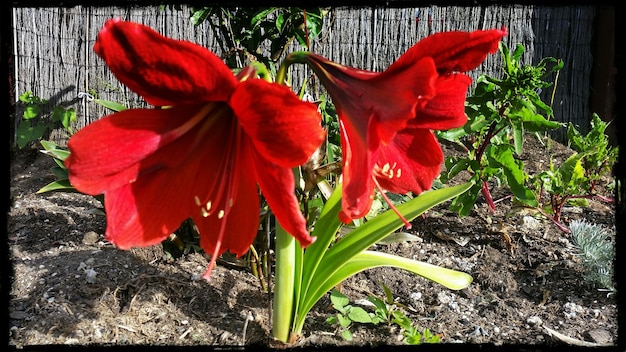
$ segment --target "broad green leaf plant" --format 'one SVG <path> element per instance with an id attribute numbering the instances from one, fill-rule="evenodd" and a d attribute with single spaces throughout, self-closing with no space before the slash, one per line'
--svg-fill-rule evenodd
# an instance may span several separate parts
<path id="1" fill-rule="evenodd" d="M 454 200 L 451 207 L 464 216 L 469 214 L 477 199 L 481 194 L 491 209 L 496 210 L 489 186 L 489 181 L 508 186 L 517 201 L 530 206 L 538 206 L 536 196 L 525 184 L 528 179 L 523 162 L 516 158 L 522 153 L 524 136 L 528 134 L 535 135 L 539 138 L 548 131 L 561 127 L 562 123 L 552 120 L 553 115 L 552 108 L 541 100 L 537 92 L 553 85 L 543 80 L 550 74 L 557 73 L 563 66 L 563 62 L 551 57 L 542 59 L 537 65 L 522 65 L 521 58 L 525 48 L 520 44 L 511 53 L 506 44 L 500 42 L 500 51 L 503 62 L 503 78 L 499 79 L 485 75 L 479 77 L 473 94 L 467 99 L 466 112 L 468 116 L 468 122 L 462 127 L 437 133 L 440 138 L 456 143 L 468 152 L 463 156 L 449 156 L 445 163 L 447 171 L 442 174 L 441 181 L 446 183 L 461 172 L 468 171 L 474 183 L 471 189 Z"/>
<path id="2" fill-rule="evenodd" d="M 16 142 L 19 148 L 23 148 L 32 142 L 41 140 L 46 132 L 60 125 L 69 133 L 74 133 L 70 125 L 76 121 L 76 111 L 72 108 L 66 108 L 60 105 L 56 106 L 49 112 L 44 111 L 45 106 L 49 101 L 41 98 L 29 91 L 20 95 L 19 99 L 24 108 L 22 119 L 17 128 Z"/>
<path id="3" fill-rule="evenodd" d="M 373 307 L 373 313 L 360 306 L 351 305 L 348 297 L 344 295 L 336 289 L 333 289 L 330 294 L 330 298 L 333 308 L 338 312 L 327 318 L 326 323 L 338 326 L 338 332 L 344 340 L 351 341 L 353 338 L 350 328 L 353 323 L 370 324 L 376 325 L 380 323 L 389 325 L 396 324 L 400 329 L 403 336 L 403 342 L 408 345 L 417 345 L 425 343 L 440 343 L 440 336 L 432 333 L 429 329 L 419 329 L 398 307 L 402 305 L 395 302 L 391 291 L 386 285 L 382 284 L 383 289 L 385 293 L 385 299 L 381 298 L 369 293 L 367 300 Z"/>
<path id="4" fill-rule="evenodd" d="M 567 132 L 568 143 L 575 152 L 560 165 L 555 165 L 554 160 L 550 160 L 550 168 L 531 177 L 529 188 L 536 194 L 539 201 L 538 210 L 564 232 L 570 233 L 570 229 L 561 222 L 561 212 L 566 205 L 577 206 L 587 206 L 590 199 L 595 199 L 607 203 L 613 203 L 613 198 L 600 193 L 597 189 L 601 186 L 608 190 L 615 186 L 607 181 L 617 160 L 618 147 L 611 146 L 605 131 L 608 123 L 601 120 L 598 115 L 594 114 L 591 120 L 591 127 L 588 133 L 584 135 L 580 132 L 570 123 Z"/>

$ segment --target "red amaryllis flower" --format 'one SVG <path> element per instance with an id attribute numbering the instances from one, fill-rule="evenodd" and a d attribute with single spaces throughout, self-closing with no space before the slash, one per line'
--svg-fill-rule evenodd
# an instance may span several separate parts
<path id="1" fill-rule="evenodd" d="M 480 65 L 489 53 L 495 53 L 506 29 L 469 32 L 447 32 L 431 35 L 414 45 L 384 72 L 378 73 L 343 66 L 311 53 L 295 53 L 289 58 L 294 62 L 309 64 L 329 93 L 338 111 L 343 158 L 343 193 L 341 219 L 346 223 L 366 215 L 371 207 L 375 188 L 396 193 L 406 193 L 411 191 L 417 194 L 430 188 L 434 179 L 438 176 L 444 155 L 431 129 L 443 130 L 462 126 L 466 121 L 464 106 L 467 90 L 472 80 L 463 73 Z"/>
<path id="2" fill-rule="evenodd" d="M 326 137 L 316 105 L 300 101 L 287 87 L 251 77 L 254 70 L 247 68 L 239 75 L 249 79 L 240 82 L 222 61 L 207 49 L 189 42 L 170 39 L 143 25 L 110 19 L 99 33 L 94 49 L 120 81 L 139 94 L 150 104 L 165 107 L 158 109 L 129 109 L 100 119 L 76 133 L 69 141 L 70 156 L 66 160 L 71 184 L 82 192 L 93 195 L 104 194 L 107 219 L 106 239 L 123 249 L 160 243 L 186 219 L 191 217 L 199 229 L 201 247 L 213 257 L 204 277 L 208 278 L 217 257 L 227 250 L 241 256 L 248 250 L 258 230 L 260 215 L 258 185 L 281 225 L 305 247 L 312 242 L 294 192 L 294 179 L 291 168 L 304 163 Z"/>

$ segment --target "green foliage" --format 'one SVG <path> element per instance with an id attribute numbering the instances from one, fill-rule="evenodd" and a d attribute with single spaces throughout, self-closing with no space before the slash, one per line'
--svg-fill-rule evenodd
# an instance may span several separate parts
<path id="1" fill-rule="evenodd" d="M 349 304 L 349 298 L 335 289 L 331 290 L 330 297 L 333 308 L 338 311 L 336 314 L 327 318 L 326 323 L 333 325 L 338 325 L 338 331 L 345 340 L 352 341 L 352 334 L 349 329 L 352 323 L 371 324 L 375 325 L 382 324 L 390 325 L 395 324 L 399 326 L 404 337 L 403 342 L 408 345 L 418 345 L 424 343 L 439 343 L 440 339 L 438 335 L 433 334 L 427 329 L 420 331 L 418 327 L 398 308 L 399 306 L 394 300 L 393 296 L 390 290 L 386 285 L 382 284 L 385 295 L 384 299 L 378 297 L 370 294 L 367 299 L 374 307 L 374 312 L 368 312 L 363 307 L 354 306 Z"/>
<path id="2" fill-rule="evenodd" d="M 31 92 L 25 92 L 18 98 L 24 105 L 23 119 L 19 124 L 17 128 L 17 138 L 16 142 L 19 148 L 23 148 L 33 141 L 37 141 L 41 139 L 46 131 L 56 127 L 60 124 L 68 133 L 73 133 L 71 123 L 76 122 L 76 114 L 73 108 L 67 109 L 61 106 L 56 106 L 51 112 L 43 114 L 43 108 L 49 101 L 42 99 Z"/>
<path id="3" fill-rule="evenodd" d="M 618 156 L 618 147 L 610 146 L 606 131 L 609 124 L 601 120 L 597 114 L 593 114 L 590 124 L 590 131 L 584 136 L 570 123 L 567 130 L 568 145 L 578 153 L 584 153 L 585 155 L 582 159 L 582 166 L 587 182 L 580 184 L 588 194 L 593 194 L 596 186 L 600 183 L 605 175 L 610 174 Z"/>
<path id="4" fill-rule="evenodd" d="M 551 85 L 543 80 L 548 75 L 561 69 L 563 65 L 562 61 L 551 58 L 544 58 L 535 66 L 521 64 L 520 59 L 525 47 L 519 44 L 511 54 L 506 45 L 501 42 L 500 46 L 503 62 L 503 79 L 498 79 L 483 75 L 477 80 L 477 84 L 472 96 L 467 99 L 466 110 L 468 121 L 463 127 L 443 132 L 437 132 L 439 137 L 461 145 L 468 153 L 464 156 L 458 157 L 452 156 L 445 160 L 446 170 L 441 176 L 441 181 L 445 183 L 464 170 L 470 172 L 474 185 L 471 189 L 454 200 L 451 207 L 465 217 L 469 213 L 481 192 L 491 209 L 495 209 L 487 182 L 493 180 L 499 184 L 507 185 L 518 202 L 531 206 L 538 206 L 535 196 L 525 185 L 528 176 L 524 170 L 524 164 L 516 158 L 522 154 L 524 135 L 528 133 L 540 134 L 563 125 L 550 119 L 553 113 L 551 108 L 541 100 L 537 92 Z"/>
<path id="5" fill-rule="evenodd" d="M 294 38 L 305 48 L 310 47 L 310 41 L 321 34 L 324 17 L 328 11 L 320 8 L 304 9 L 295 7 L 241 8 L 205 7 L 192 9 L 191 20 L 197 26 L 207 22 L 216 35 L 217 40 L 226 56 L 226 64 L 232 68 L 243 67 L 250 57 L 262 63 L 271 68 Z M 269 56 L 261 51 L 264 42 L 269 42 Z"/>
<path id="6" fill-rule="evenodd" d="M 71 153 L 67 150 L 50 141 L 42 141 L 40 142 L 44 149 L 41 152 L 52 157 L 56 164 L 51 170 L 52 174 L 57 178 L 57 180 L 43 187 L 36 192 L 41 193 L 52 191 L 59 191 L 76 192 L 76 190 L 70 183 L 68 177 L 68 171 L 63 162 Z"/>
<path id="7" fill-rule="evenodd" d="M 590 224 L 584 221 L 575 220 L 570 225 L 573 240 L 579 251 L 584 269 L 584 280 L 592 286 L 596 286 L 607 289 L 611 291 L 615 291 L 614 278 L 614 272 L 615 248 L 614 243 L 611 239 L 611 234 L 607 229 L 599 225 L 594 224 Z"/>
<path id="8" fill-rule="evenodd" d="M 371 323 L 375 324 L 377 323 L 373 320 L 375 317 L 374 313 L 369 313 L 364 309 L 362 307 L 350 305 L 348 297 L 342 294 L 334 288 L 330 294 L 331 303 L 333 307 L 337 312 L 336 314 L 327 318 L 326 323 L 333 325 L 339 325 L 341 335 L 345 340 L 350 341 L 352 340 L 352 334 L 349 329 L 353 322 L 365 324 L 366 323 Z"/>
<path id="9" fill-rule="evenodd" d="M 570 124 L 567 135 L 569 144 L 576 152 L 567 159 L 559 167 L 555 166 L 552 159 L 550 163 L 550 169 L 532 177 L 535 192 L 541 201 L 545 192 L 548 199 L 547 203 L 548 207 L 546 211 L 554 222 L 566 232 L 571 231 L 560 224 L 560 215 L 565 205 L 584 206 L 588 205 L 588 200 L 593 198 L 607 202 L 612 202 L 612 199 L 597 193 L 597 186 L 601 184 L 608 188 L 606 183 L 602 184 L 605 176 L 610 173 L 617 159 L 618 147 L 610 147 L 605 131 L 608 124 L 600 120 L 595 113 L 591 122 L 591 130 L 584 136 Z"/>
<path id="10" fill-rule="evenodd" d="M 345 235 L 338 242 L 336 237 L 341 225 L 338 215 L 341 208 L 341 185 L 337 184 L 335 190 L 322 209 L 311 235 L 317 237 L 316 241 L 304 250 L 296 244 L 294 239 L 277 225 L 276 252 L 276 273 L 276 289 L 274 297 L 274 336 L 283 341 L 288 341 L 290 336 L 300 335 L 307 314 L 322 296 L 344 280 L 364 270 L 376 267 L 387 266 L 406 270 L 452 289 L 461 289 L 470 284 L 473 279 L 468 274 L 385 253 L 366 250 L 401 227 L 405 224 L 392 209 L 366 222 Z M 466 191 L 472 184 L 466 183 L 461 185 L 428 191 L 397 207 L 398 212 L 409 222 L 427 210 Z"/>
<path id="11" fill-rule="evenodd" d="M 537 92 L 552 85 L 543 79 L 550 74 L 557 73 L 563 66 L 562 62 L 553 58 L 544 58 L 536 65 L 523 65 L 519 62 L 524 49 L 520 44 L 512 54 L 502 42 L 500 48 L 503 61 L 503 79 L 481 76 L 472 95 L 467 99 L 466 110 L 468 121 L 463 127 L 438 133 L 439 137 L 458 144 L 466 150 L 466 155 L 448 157 L 445 162 L 446 170 L 441 176 L 441 182 L 445 183 L 463 171 L 468 171 L 474 184 L 470 190 L 462 194 L 452 202 L 451 208 L 463 216 L 468 216 L 481 193 L 491 210 L 495 210 L 495 204 L 491 197 L 489 182 L 508 187 L 513 196 L 514 204 L 535 209 L 551 220 L 564 232 L 570 232 L 560 221 L 560 214 L 565 205 L 585 206 L 591 197 L 606 201 L 613 201 L 597 193 L 596 189 L 611 170 L 617 158 L 617 148 L 610 147 L 605 132 L 607 125 L 594 113 L 589 134 L 583 135 L 570 123 L 567 132 L 569 146 L 577 152 L 560 165 L 555 165 L 552 159 L 549 168 L 534 175 L 528 174 L 519 158 L 523 150 L 523 142 L 526 135 L 533 135 L 543 143 L 541 136 L 550 130 L 566 126 L 552 120 L 552 109 L 541 100 Z"/>

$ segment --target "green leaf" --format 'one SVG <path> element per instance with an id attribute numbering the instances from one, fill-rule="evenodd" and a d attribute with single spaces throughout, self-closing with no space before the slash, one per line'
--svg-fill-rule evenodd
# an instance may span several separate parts
<path id="1" fill-rule="evenodd" d="M 328 251 L 325 255 L 323 261 L 327 264 L 344 262 L 358 253 L 368 248 L 404 225 L 404 223 L 391 209 L 369 221 L 357 228 L 339 241 L 332 247 Z M 433 207 L 461 194 L 469 189 L 473 183 L 466 183 L 460 185 L 424 192 L 417 197 L 405 203 L 398 206 L 397 210 L 405 217 L 407 221 L 411 221 L 424 212 Z M 331 272 L 334 268 L 327 265 L 324 269 Z"/>
<path id="2" fill-rule="evenodd" d="M 338 186 L 324 208 L 312 234 L 318 234 L 318 239 L 305 251 L 302 287 L 297 309 L 293 332 L 299 333 L 304 323 L 304 318 L 316 302 L 327 292 L 346 278 L 351 276 L 368 267 L 359 262 L 352 263 L 353 259 L 363 255 L 363 251 L 378 241 L 404 225 L 403 221 L 391 210 L 379 215 L 348 234 L 328 249 L 328 247 L 340 226 L 338 215 L 341 208 L 340 199 L 341 186 Z M 453 198 L 466 191 L 471 187 L 472 182 L 459 185 L 425 192 L 396 208 L 410 222 L 425 211 L 435 206 Z M 417 267 L 409 265 L 401 260 L 392 257 L 387 259 L 395 264 L 415 269 Z M 449 272 L 433 270 L 432 274 L 436 276 Z M 446 278 L 440 278 L 442 283 L 449 283 Z M 331 233 L 323 233 L 329 229 Z"/>
<path id="3" fill-rule="evenodd" d="M 53 142 L 51 141 L 42 140 L 40 143 L 44 148 L 46 150 L 53 150 L 59 148 L 59 146 Z"/>
<path id="4" fill-rule="evenodd" d="M 462 216 L 468 216 L 471 212 L 475 203 L 477 198 L 481 191 L 481 185 L 477 182 L 466 192 L 455 198 L 450 205 L 450 209 L 457 212 Z"/>
<path id="5" fill-rule="evenodd" d="M 385 296 L 387 305 L 388 304 L 393 304 L 394 300 L 393 295 L 390 289 L 383 283 L 381 283 L 381 285 L 383 289 Z"/>
<path id="6" fill-rule="evenodd" d="M 70 154 L 69 150 L 64 149 L 59 146 L 51 141 L 47 141 L 43 140 L 39 142 L 43 146 L 44 150 L 41 151 L 42 153 L 50 156 L 60 161 L 64 161 Z M 60 165 L 58 166 L 63 166 L 63 163 L 56 163 Z"/>
<path id="7" fill-rule="evenodd" d="M 337 233 L 341 225 L 338 214 L 341 209 L 341 184 L 337 184 L 336 188 L 327 201 L 320 214 L 315 224 L 314 230 L 312 231 L 311 236 L 316 237 L 316 241 L 309 246 L 304 253 L 303 261 L 302 282 L 302 288 L 299 301 L 302 301 L 307 294 L 311 281 L 316 274 L 320 263 L 330 245 L 334 240 Z"/>
<path id="8" fill-rule="evenodd" d="M 330 295 L 331 303 L 332 303 L 334 308 L 343 313 L 344 313 L 344 307 L 348 305 L 349 303 L 349 298 L 341 293 L 337 290 L 332 290 Z"/>
<path id="9" fill-rule="evenodd" d="M 30 122 L 26 121 L 22 121 L 18 126 L 17 131 L 17 143 L 19 148 L 23 148 L 31 142 L 36 140 L 41 139 L 48 125 L 38 124 L 34 126 L 30 126 Z"/>
<path id="10" fill-rule="evenodd" d="M 403 313 L 401 311 L 395 310 L 397 311 L 392 312 L 393 318 L 393 322 L 400 326 L 402 329 L 406 330 L 410 330 L 412 327 L 412 323 L 410 319 Z"/>
<path id="11" fill-rule="evenodd" d="M 54 176 L 58 179 L 67 179 L 68 177 L 68 171 L 65 167 L 55 166 L 50 169 Z"/>
<path id="12" fill-rule="evenodd" d="M 262 19 L 266 18 L 267 16 L 273 12 L 278 10 L 278 8 L 272 7 L 268 8 L 260 11 L 253 16 L 250 22 L 250 26 L 256 27 Z"/>
<path id="13" fill-rule="evenodd" d="M 522 44 L 518 44 L 511 58 L 511 62 L 513 63 L 517 63 L 521 57 L 525 49 L 523 45 Z"/>
<path id="14" fill-rule="evenodd" d="M 195 25 L 193 26 L 198 26 L 202 24 L 204 22 L 210 17 L 212 13 L 212 9 L 210 8 L 206 8 L 206 7 L 201 9 L 193 11 L 191 17 L 191 22 Z"/>
<path id="15" fill-rule="evenodd" d="M 117 102 L 115 102 L 107 100 L 98 99 L 94 99 L 94 103 L 95 102 L 104 107 L 113 111 L 118 112 L 122 111 L 127 109 L 127 107 Z"/>
<path id="16" fill-rule="evenodd" d="M 470 285 L 473 280 L 469 274 L 406 258 L 386 253 L 374 251 L 365 251 L 355 256 L 337 271 L 336 277 L 338 278 L 352 272 L 348 277 L 363 270 L 376 267 L 387 266 L 406 270 L 449 288 L 453 290 L 460 290 Z M 334 281 L 332 278 L 327 281 Z"/>
<path id="17" fill-rule="evenodd" d="M 445 164 L 447 171 L 444 175 L 445 182 L 453 178 L 461 172 L 469 169 L 475 167 L 479 167 L 478 163 L 473 163 L 467 158 L 448 157 L 445 162 Z"/>
<path id="18" fill-rule="evenodd" d="M 283 26 L 285 21 L 283 13 L 279 13 L 276 18 L 275 24 L 277 29 L 282 32 L 283 30 Z"/>
<path id="19" fill-rule="evenodd" d="M 350 330 L 349 330 L 346 329 L 341 332 L 341 336 L 344 340 L 348 341 L 352 341 L 353 340 L 353 336 Z"/>
<path id="20" fill-rule="evenodd" d="M 524 127 L 522 122 L 518 120 L 513 120 L 512 122 L 513 136 L 514 144 L 514 148 L 515 154 L 519 155 L 518 156 L 522 154 L 523 150 L 524 132 Z"/>
<path id="21" fill-rule="evenodd" d="M 349 319 L 350 319 L 355 322 L 360 323 L 372 323 L 372 319 L 369 313 L 362 308 L 360 307 L 353 307 L 349 310 L 348 315 Z"/>
<path id="22" fill-rule="evenodd" d="M 509 145 L 499 145 L 492 148 L 489 157 L 489 158 L 493 160 L 501 167 L 506 179 L 508 185 L 512 192 L 518 199 L 526 204 L 533 206 L 538 206 L 534 193 L 525 186 L 525 180 L 527 176 L 523 170 L 523 163 L 515 159 Z"/>
<path id="23" fill-rule="evenodd" d="M 344 328 L 347 328 L 352 322 L 349 318 L 341 314 L 337 314 L 336 316 L 340 326 Z"/>
<path id="24" fill-rule="evenodd" d="M 68 179 L 62 179 L 53 182 L 43 187 L 36 192 L 37 193 L 43 193 L 51 191 L 76 191 L 76 190 L 70 183 Z"/>
<path id="25" fill-rule="evenodd" d="M 54 121 L 62 122 L 61 123 L 66 130 L 71 131 L 70 124 L 77 121 L 75 120 L 77 119 L 75 110 L 72 108 L 66 109 L 62 106 L 58 106 L 53 109 L 51 118 Z"/>
<path id="26" fill-rule="evenodd" d="M 315 285 L 312 290 L 307 296 L 308 300 L 303 302 L 301 311 L 308 312 L 324 293 L 344 280 L 364 270 L 382 266 L 388 266 L 406 270 L 447 287 L 451 289 L 459 290 L 468 286 L 472 281 L 472 277 L 468 274 L 405 258 L 385 253 L 368 251 L 364 251 L 354 256 L 327 277 L 314 281 Z"/>
<path id="27" fill-rule="evenodd" d="M 61 161 L 64 161 L 70 154 L 71 153 L 67 150 L 59 149 L 53 149 L 49 150 L 45 150 L 41 151 L 42 153 L 50 156 Z"/>
<path id="28" fill-rule="evenodd" d="M 38 116 L 41 112 L 41 106 L 39 105 L 27 105 L 23 113 L 23 118 L 26 120 L 32 119 Z"/>
<path id="29" fill-rule="evenodd" d="M 379 311 L 385 315 L 386 317 L 387 308 L 386 304 L 384 301 L 377 297 L 370 295 L 368 297 L 368 301 L 375 305 L 377 311 Z"/>
<path id="30" fill-rule="evenodd" d="M 434 334 L 428 329 L 424 329 L 422 339 L 424 343 L 438 343 L 440 342 L 440 338 L 438 335 Z"/>
<path id="31" fill-rule="evenodd" d="M 580 179 L 584 179 L 584 169 L 582 166 L 581 160 L 585 155 L 586 153 L 577 153 L 570 156 L 561 166 L 557 171 L 561 174 L 561 178 L 565 187 L 576 187 Z M 591 154 L 591 150 L 586 152 Z"/>
<path id="32" fill-rule="evenodd" d="M 562 123 L 555 121 L 548 120 L 543 116 L 532 111 L 532 109 L 524 107 L 516 111 L 512 111 L 510 114 L 511 117 L 520 119 L 523 125 L 523 128 L 529 132 L 543 132 L 550 129 L 554 129 L 562 127 L 564 125 Z"/>
<path id="33" fill-rule="evenodd" d="M 421 342 L 421 337 L 418 331 L 415 335 L 410 335 L 406 337 L 403 341 L 405 344 L 410 345 L 419 345 L 423 342 Z"/>

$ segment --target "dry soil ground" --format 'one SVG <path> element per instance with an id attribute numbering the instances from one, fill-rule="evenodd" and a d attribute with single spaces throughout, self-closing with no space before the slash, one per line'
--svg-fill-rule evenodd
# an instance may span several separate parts
<path id="1" fill-rule="evenodd" d="M 10 290 L 9 313 L 9 345 L 18 349 L 40 346 L 103 346 L 150 345 L 185 346 L 265 346 L 272 348 L 326 346 L 402 346 L 401 333 L 396 326 L 362 324 L 352 325 L 353 341 L 344 341 L 325 320 L 333 313 L 328 296 L 321 300 L 307 319 L 302 338 L 292 346 L 283 346 L 271 340 L 270 295 L 262 290 L 259 281 L 250 272 L 231 266 L 221 265 L 216 268 L 210 283 L 199 278 L 209 262 L 203 253 L 192 252 L 173 259 L 166 254 L 161 246 L 123 251 L 115 248 L 103 238 L 106 218 L 97 211 L 102 205 L 92 197 L 75 193 L 35 193 L 40 188 L 55 179 L 49 170 L 53 159 L 35 151 L 25 151 L 15 156 L 11 164 L 11 204 L 8 216 L 8 238 L 13 274 Z M 505 192 L 494 189 L 498 207 L 494 214 L 480 201 L 470 217 L 460 218 L 444 204 L 416 219 L 410 232 L 418 236 L 418 241 L 375 246 L 377 250 L 393 253 L 470 273 L 475 278 L 469 288 L 456 292 L 399 270 L 380 268 L 361 273 L 343 283 L 342 290 L 355 305 L 371 294 L 383 297 L 382 283 L 388 286 L 405 313 L 417 325 L 439 335 L 445 346 L 467 345 L 556 347 L 567 345 L 565 336 L 583 344 L 608 345 L 616 342 L 618 329 L 616 296 L 592 287 L 584 281 L 579 256 L 570 236 L 545 219 L 529 213 L 506 214 L 512 208 Z M 578 218 L 615 230 L 614 206 L 594 200 L 585 208 L 567 208 L 563 213 L 565 225 Z M 530 170 L 546 169 L 551 155 L 562 159 L 572 151 L 555 143 L 549 150 L 532 140 L 525 145 L 524 160 Z"/>

